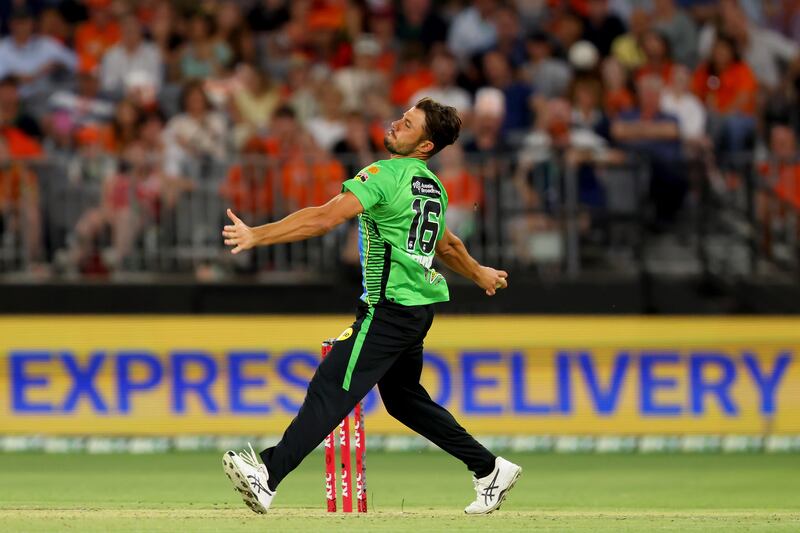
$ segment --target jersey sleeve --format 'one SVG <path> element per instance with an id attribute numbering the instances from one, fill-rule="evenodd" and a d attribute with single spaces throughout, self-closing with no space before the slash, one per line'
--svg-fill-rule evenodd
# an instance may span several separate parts
<path id="1" fill-rule="evenodd" d="M 386 201 L 394 196 L 397 182 L 395 178 L 393 170 L 389 168 L 382 162 L 377 162 L 363 169 L 354 177 L 344 182 L 342 186 L 342 192 L 351 192 L 357 197 L 365 211 L 376 205 Z"/>

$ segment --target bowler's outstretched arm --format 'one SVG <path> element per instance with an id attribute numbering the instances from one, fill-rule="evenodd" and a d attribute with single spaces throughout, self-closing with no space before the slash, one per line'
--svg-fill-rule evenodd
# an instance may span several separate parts
<path id="1" fill-rule="evenodd" d="M 225 245 L 233 246 L 232 253 L 236 254 L 244 250 L 259 246 L 299 241 L 326 234 L 341 223 L 360 214 L 364 210 L 356 195 L 346 192 L 338 195 L 322 206 L 305 208 L 297 211 L 276 222 L 254 227 L 250 227 L 243 222 L 228 208 L 227 213 L 233 224 L 224 226 L 222 233 L 225 239 Z"/>

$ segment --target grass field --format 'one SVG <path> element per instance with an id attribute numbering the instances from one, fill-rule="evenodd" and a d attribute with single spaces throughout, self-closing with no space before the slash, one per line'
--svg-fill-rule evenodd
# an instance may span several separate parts
<path id="1" fill-rule="evenodd" d="M 314 454 L 280 487 L 273 510 L 266 516 L 255 515 L 245 508 L 221 471 L 220 454 L 196 453 L 149 455 L 90 455 L 0 454 L 0 531 L 166 531 L 416 531 L 689 531 L 800 531 L 800 455 L 592 455 L 510 454 L 506 456 L 524 467 L 523 475 L 500 512 L 484 517 L 464 517 L 462 510 L 474 495 L 469 475 L 458 462 L 439 452 L 406 453 L 373 453 L 368 455 L 368 486 L 371 506 L 368 515 L 330 515 L 324 512 L 322 455 Z"/>

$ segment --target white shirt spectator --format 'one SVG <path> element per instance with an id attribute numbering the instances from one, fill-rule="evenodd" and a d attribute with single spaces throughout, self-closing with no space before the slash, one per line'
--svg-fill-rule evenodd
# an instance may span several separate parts
<path id="1" fill-rule="evenodd" d="M 221 162 L 227 155 L 228 131 L 226 119 L 221 113 L 209 112 L 200 120 L 187 113 L 178 114 L 168 122 L 164 131 L 164 143 L 166 147 L 166 158 L 165 169 L 167 174 L 177 176 L 186 174 L 186 167 L 189 162 L 206 156 Z"/>
<path id="2" fill-rule="evenodd" d="M 331 120 L 321 116 L 310 118 L 306 124 L 307 129 L 314 139 L 317 145 L 327 151 L 331 151 L 334 145 L 344 138 L 346 133 L 346 126 L 344 122 L 339 120 Z"/>
<path id="3" fill-rule="evenodd" d="M 7 37 L 0 41 L 0 79 L 11 75 L 23 77 L 35 75 L 50 64 L 58 64 L 74 72 L 77 65 L 77 55 L 53 38 L 40 36 L 33 36 L 20 46 L 12 37 Z M 25 98 L 46 88 L 46 81 L 41 78 L 34 81 L 22 84 L 20 88 L 20 95 Z"/>
<path id="4" fill-rule="evenodd" d="M 465 89 L 456 86 L 446 87 L 432 86 L 418 90 L 411 98 L 408 103 L 409 107 L 414 105 L 421 99 L 427 97 L 431 98 L 444 105 L 453 107 L 462 115 L 470 112 L 471 108 L 471 98 L 469 94 Z"/>
<path id="5" fill-rule="evenodd" d="M 681 139 L 685 141 L 700 139 L 705 133 L 706 123 L 706 112 L 705 108 L 701 102 L 694 94 L 687 92 L 680 94 L 665 90 L 661 97 L 661 110 L 666 113 L 677 117 L 680 135 Z"/>
<path id="6" fill-rule="evenodd" d="M 460 60 L 464 60 L 473 54 L 491 48 L 496 42 L 497 37 L 495 27 L 490 20 L 484 19 L 475 7 L 470 7 L 457 15 L 454 19 L 449 31 L 447 44 L 451 52 Z"/>
<path id="7" fill-rule="evenodd" d="M 151 43 L 143 42 L 132 52 L 121 44 L 115 45 L 103 56 L 100 73 L 101 86 L 104 91 L 115 93 L 124 92 L 130 82 L 131 77 L 145 77 L 152 82 L 156 90 L 160 89 L 162 82 L 162 60 L 160 50 Z"/>

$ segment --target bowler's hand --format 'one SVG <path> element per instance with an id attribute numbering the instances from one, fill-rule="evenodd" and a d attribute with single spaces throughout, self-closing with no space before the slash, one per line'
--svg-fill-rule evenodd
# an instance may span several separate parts
<path id="1" fill-rule="evenodd" d="M 222 234 L 225 238 L 224 244 L 235 247 L 230 251 L 234 254 L 254 247 L 256 243 L 254 238 L 252 229 L 241 221 L 229 208 L 226 213 L 234 224 L 224 226 Z"/>
<path id="2" fill-rule="evenodd" d="M 481 266 L 475 278 L 476 284 L 484 290 L 488 296 L 493 296 L 496 292 L 497 289 L 503 289 L 508 287 L 508 281 L 507 283 L 508 274 L 507 272 L 489 267 Z"/>

